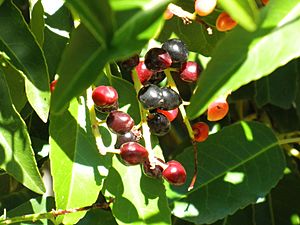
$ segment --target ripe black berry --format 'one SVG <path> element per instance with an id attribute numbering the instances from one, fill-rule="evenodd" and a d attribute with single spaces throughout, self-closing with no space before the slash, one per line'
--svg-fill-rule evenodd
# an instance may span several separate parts
<path id="1" fill-rule="evenodd" d="M 118 99 L 118 94 L 116 90 L 111 86 L 99 86 L 94 89 L 92 94 L 92 98 L 96 106 L 100 106 L 100 107 L 113 105 Z"/>
<path id="2" fill-rule="evenodd" d="M 163 71 L 165 69 L 170 67 L 172 63 L 172 61 L 170 55 L 169 56 L 168 52 L 161 48 L 152 48 L 146 53 L 145 58 L 145 64 L 148 69 L 155 72 Z"/>
<path id="3" fill-rule="evenodd" d="M 130 131 L 134 125 L 134 122 L 130 115 L 121 111 L 113 111 L 111 112 L 110 112 L 106 120 L 106 123 L 109 129 L 113 132 L 119 134 L 124 134 Z"/>
<path id="4" fill-rule="evenodd" d="M 146 85 L 142 88 L 140 90 L 138 94 L 138 98 L 141 103 L 145 109 L 153 109 L 158 108 L 162 105 L 163 101 L 163 96 L 161 88 L 155 85 L 149 84 L 150 85 Z"/>
<path id="5" fill-rule="evenodd" d="M 188 51 L 184 43 L 179 39 L 169 39 L 169 40 L 165 42 L 162 46 L 162 49 L 166 50 L 169 54 L 171 57 L 173 63 L 183 63 L 187 61 L 188 55 Z"/>
<path id="6" fill-rule="evenodd" d="M 150 129 L 150 132 L 155 135 L 160 136 L 162 136 L 166 134 L 170 131 L 171 125 L 170 121 L 168 120 L 166 116 L 160 113 L 155 113 L 148 116 L 148 118 L 147 123 Z"/>
<path id="7" fill-rule="evenodd" d="M 146 149 L 141 145 L 135 142 L 129 142 L 122 144 L 120 148 L 120 155 L 122 159 L 126 165 L 136 165 L 141 163 L 147 160 L 148 157 L 148 153 Z"/>
<path id="8" fill-rule="evenodd" d="M 177 186 L 180 185 L 184 184 L 186 180 L 186 172 L 184 168 L 178 161 L 172 160 L 168 162 L 167 161 L 168 166 L 162 173 L 163 178 L 169 182 L 170 184 L 177 185 Z"/>
<path id="9" fill-rule="evenodd" d="M 180 78 L 184 81 L 189 82 L 193 82 L 197 81 L 198 78 L 200 73 L 200 68 L 198 64 L 198 63 L 190 61 L 187 61 L 189 62 L 184 63 L 181 68 L 180 73 Z"/>
<path id="10" fill-rule="evenodd" d="M 115 148 L 118 149 L 119 149 L 122 144 L 129 142 L 137 142 L 139 138 L 133 133 L 135 132 L 130 131 L 124 134 L 118 134 L 117 136 L 117 140 L 115 144 Z"/>
<path id="11" fill-rule="evenodd" d="M 118 62 L 118 63 L 121 68 L 122 69 L 126 71 L 130 71 L 134 68 L 139 64 L 139 54 L 138 56 L 137 54 L 133 56 L 128 59 L 124 60 L 125 61 Z"/>
<path id="12" fill-rule="evenodd" d="M 179 106 L 182 102 L 182 100 L 180 96 L 177 92 L 172 89 L 168 87 L 165 87 L 161 89 L 163 96 L 163 104 L 159 107 L 162 109 L 167 110 L 171 110 L 179 107 Z"/>
<path id="13" fill-rule="evenodd" d="M 166 76 L 164 72 L 162 70 L 161 72 L 157 72 L 153 74 L 147 82 L 144 83 L 151 84 L 158 84 L 164 80 Z"/>

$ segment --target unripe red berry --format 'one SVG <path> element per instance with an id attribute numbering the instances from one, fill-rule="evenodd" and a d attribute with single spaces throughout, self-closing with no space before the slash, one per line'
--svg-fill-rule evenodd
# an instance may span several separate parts
<path id="1" fill-rule="evenodd" d="M 163 170 L 162 174 L 163 178 L 169 182 L 169 183 L 177 186 L 182 185 L 185 183 L 186 179 L 186 172 L 184 168 L 178 161 L 172 160 L 168 162 L 167 163 L 168 166 Z"/>
<path id="2" fill-rule="evenodd" d="M 118 94 L 116 90 L 111 86 L 99 86 L 94 89 L 92 94 L 92 98 L 96 106 L 104 106 L 113 105 L 118 99 Z"/>
<path id="3" fill-rule="evenodd" d="M 205 141 L 208 137 L 209 133 L 209 127 L 206 123 L 202 122 L 198 122 L 194 124 L 193 123 L 192 128 L 194 132 L 194 140 L 197 142 L 201 142 Z"/>
<path id="4" fill-rule="evenodd" d="M 135 142 L 127 142 L 123 144 L 122 144 L 120 148 L 120 155 L 122 159 L 126 165 L 136 165 L 142 163 L 147 160 L 148 156 L 148 153 L 146 149 L 141 145 Z"/>
<path id="5" fill-rule="evenodd" d="M 214 8 L 215 9 L 217 2 L 217 0 L 196 0 L 195 3 L 195 11 L 198 15 L 202 16 L 206 16 L 213 12 Z"/>
<path id="6" fill-rule="evenodd" d="M 237 25 L 237 22 L 231 18 L 229 14 L 225 12 L 222 12 L 218 17 L 216 21 L 216 26 L 217 30 L 222 32 L 231 30 L 232 29 Z"/>
<path id="7" fill-rule="evenodd" d="M 227 114 L 229 110 L 229 106 L 225 98 L 219 98 L 213 102 L 208 106 L 207 115 L 207 119 L 210 121 L 217 121 L 223 119 Z"/>
<path id="8" fill-rule="evenodd" d="M 50 89 L 51 93 L 55 90 L 55 86 L 56 86 L 58 80 L 56 79 L 57 80 L 53 80 L 50 84 Z"/>
<path id="9" fill-rule="evenodd" d="M 193 82 L 197 81 L 198 78 L 200 73 L 200 68 L 197 62 L 189 61 L 185 63 L 184 63 L 181 68 L 180 73 L 180 78 L 184 81 L 189 82 Z"/>
<path id="10" fill-rule="evenodd" d="M 176 109 L 168 110 L 157 109 L 157 112 L 162 114 L 166 116 L 171 123 L 177 116 L 178 114 L 178 108 L 174 108 Z"/>
<path id="11" fill-rule="evenodd" d="M 147 69 L 146 65 L 145 65 L 144 61 L 140 61 L 138 65 L 137 65 L 135 69 L 136 69 L 137 74 L 141 83 L 144 84 L 150 79 L 153 74 L 153 72 L 151 70 Z"/>
<path id="12" fill-rule="evenodd" d="M 106 123 L 109 129 L 113 132 L 119 134 L 124 134 L 128 132 L 132 129 L 134 125 L 134 121 L 130 116 L 130 115 L 124 112 L 120 111 L 111 111 L 106 119 Z"/>

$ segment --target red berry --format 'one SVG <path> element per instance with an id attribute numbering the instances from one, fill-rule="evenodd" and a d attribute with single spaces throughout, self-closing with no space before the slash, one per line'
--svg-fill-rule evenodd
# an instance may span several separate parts
<path id="1" fill-rule="evenodd" d="M 207 115 L 207 119 L 210 121 L 217 121 L 223 119 L 227 114 L 229 110 L 229 106 L 225 98 L 220 98 L 210 104 L 208 107 Z"/>
<path id="2" fill-rule="evenodd" d="M 193 82 L 197 81 L 198 78 L 200 73 L 200 68 L 197 62 L 188 61 L 182 65 L 182 67 L 180 71 L 180 78 L 184 81 L 189 82 Z"/>
<path id="3" fill-rule="evenodd" d="M 55 85 L 56 86 L 58 80 L 56 79 L 57 80 L 53 80 L 50 84 L 50 90 L 52 93 L 55 89 Z"/>
<path id="4" fill-rule="evenodd" d="M 269 0 L 262 0 L 263 5 L 265 5 L 269 3 Z"/>
<path id="5" fill-rule="evenodd" d="M 147 69 L 146 65 L 145 65 L 144 61 L 140 61 L 138 65 L 136 67 L 136 71 L 140 81 L 142 84 L 146 84 L 144 83 L 149 80 L 153 74 L 153 72 L 151 70 Z"/>
<path id="6" fill-rule="evenodd" d="M 214 8 L 215 9 L 217 2 L 217 0 L 196 0 L 195 3 L 194 8 L 195 6 L 195 11 L 198 15 L 202 16 L 206 16 L 213 12 Z"/>
<path id="7" fill-rule="evenodd" d="M 225 12 L 222 12 L 218 17 L 216 21 L 216 26 L 217 30 L 222 32 L 231 30 L 232 29 L 237 25 L 237 22 L 231 18 L 229 14 Z"/>
<path id="8" fill-rule="evenodd" d="M 182 185 L 185 183 L 186 179 L 186 172 L 184 168 L 178 161 L 172 160 L 168 162 L 167 163 L 168 166 L 166 167 L 162 173 L 163 178 L 169 182 L 171 184 L 178 186 L 178 185 Z"/>
<path id="9" fill-rule="evenodd" d="M 141 145 L 135 142 L 127 142 L 123 144 L 122 144 L 120 148 L 120 155 L 122 159 L 126 165 L 136 165 L 141 163 L 147 160 L 148 156 L 148 153 L 146 149 Z"/>
<path id="10" fill-rule="evenodd" d="M 202 122 L 198 122 L 194 124 L 193 123 L 192 128 L 194 132 L 194 140 L 197 142 L 202 142 L 206 140 L 209 134 L 209 127 L 206 123 Z"/>
<path id="11" fill-rule="evenodd" d="M 113 105 L 118 99 L 118 94 L 116 90 L 111 86 L 99 86 L 94 89 L 92 94 L 92 98 L 94 102 L 97 106 L 104 106 Z"/>
<path id="12" fill-rule="evenodd" d="M 109 129 L 113 132 L 119 134 L 124 134 L 128 132 L 132 129 L 134 125 L 134 121 L 130 116 L 130 115 L 124 112 L 120 111 L 111 111 L 106 119 L 106 123 Z"/>
<path id="13" fill-rule="evenodd" d="M 168 110 L 157 109 L 157 112 L 162 114 L 166 116 L 171 123 L 177 116 L 178 114 L 178 108 L 174 108 L 176 109 Z"/>

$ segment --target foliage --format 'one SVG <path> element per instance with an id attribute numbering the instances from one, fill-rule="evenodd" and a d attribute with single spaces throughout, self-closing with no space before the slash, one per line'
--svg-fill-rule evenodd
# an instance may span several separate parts
<path id="1" fill-rule="evenodd" d="M 212 14 L 204 17 L 192 17 L 188 25 L 176 14 L 169 20 L 163 20 L 163 14 L 170 2 L 193 14 L 194 0 L 146 0 L 56 1 L 26 0 L 1 0 L 0 5 L 0 209 L 3 214 L 0 218 L 0 224 L 8 224 L 16 222 L 20 224 L 182 224 L 274 224 L 293 225 L 300 224 L 300 207 L 297 194 L 299 190 L 300 142 L 300 4 L 298 0 L 281 1 L 272 0 L 265 6 L 258 0 L 219 0 L 217 7 Z M 167 40 L 176 36 L 185 42 L 190 52 L 188 59 L 200 63 L 202 71 L 197 83 L 182 82 L 175 73 L 166 72 L 168 84 L 179 91 L 184 101 L 169 133 L 161 138 L 147 132 L 145 113 L 138 101 L 137 94 L 140 86 L 135 73 L 123 71 L 118 63 L 138 53 L 142 59 L 148 48 L 160 45 Z M 153 148 L 153 154 L 168 161 L 176 158 L 185 167 L 188 181 L 182 186 L 172 186 L 164 180 L 150 178 L 143 173 L 142 166 L 125 166 L 118 155 L 112 153 L 117 136 L 104 123 L 106 115 L 95 111 L 91 96 L 92 88 L 99 85 L 112 85 L 119 93 L 119 108 L 130 115 L 143 131 L 142 145 Z M 228 95 L 230 112 L 223 120 L 212 122 L 207 120 L 206 111 L 209 104 L 219 97 Z M 211 133 L 206 141 L 192 145 L 190 124 L 200 121 L 208 123 Z M 219 32 L 214 25 L 217 17 L 224 9 L 240 24 L 231 31 Z M 193 189 L 188 189 L 194 174 L 195 146 L 198 154 L 196 166 L 198 173 Z M 49 88 L 50 82 L 58 78 L 55 91 L 51 93 Z"/>

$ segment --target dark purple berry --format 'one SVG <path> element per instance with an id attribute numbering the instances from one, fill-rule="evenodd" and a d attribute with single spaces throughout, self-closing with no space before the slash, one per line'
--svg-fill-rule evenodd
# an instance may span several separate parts
<path id="1" fill-rule="evenodd" d="M 173 63 L 183 63 L 187 61 L 188 57 L 188 51 L 185 44 L 179 39 L 171 39 L 167 41 L 162 45 L 162 49 L 166 50 L 168 52 L 171 57 Z"/>
<path id="2" fill-rule="evenodd" d="M 130 131 L 124 134 L 119 134 L 117 135 L 117 139 L 115 144 L 115 148 L 118 149 L 119 149 L 122 144 L 129 142 L 136 142 L 140 139 L 133 133 L 135 132 Z"/>
<path id="3" fill-rule="evenodd" d="M 168 87 L 165 87 L 160 90 L 162 90 L 163 98 L 163 103 L 160 108 L 164 110 L 171 110 L 179 107 L 179 106 L 182 102 L 182 100 L 179 94 L 174 90 Z"/>
<path id="4" fill-rule="evenodd" d="M 118 63 L 121 68 L 122 69 L 126 71 L 130 71 L 136 67 L 139 63 L 139 54 L 138 56 L 137 54 L 133 56 L 128 59 L 125 60 Z"/>
<path id="5" fill-rule="evenodd" d="M 111 111 L 106 119 L 106 123 L 109 129 L 113 132 L 119 134 L 124 134 L 130 131 L 134 125 L 134 121 L 130 116 L 130 115 L 124 112 L 120 111 Z"/>
<path id="6" fill-rule="evenodd" d="M 162 136 L 166 134 L 170 131 L 171 127 L 171 123 L 170 122 L 166 116 L 160 113 L 155 113 L 148 116 L 147 123 L 149 127 L 151 133 L 157 136 Z"/>
<path id="7" fill-rule="evenodd" d="M 136 165 L 142 163 L 148 159 L 148 153 L 146 149 L 141 145 L 135 142 L 128 142 L 123 144 L 122 144 L 120 148 L 120 155 L 122 159 L 126 165 Z"/>
<path id="8" fill-rule="evenodd" d="M 163 101 L 163 96 L 161 88 L 155 85 L 149 84 L 150 85 L 146 85 L 140 89 L 138 94 L 138 98 L 144 108 L 150 110 L 148 109 L 153 109 L 158 108 L 162 105 Z"/>
<path id="9" fill-rule="evenodd" d="M 189 62 L 184 63 L 181 68 L 180 73 L 180 78 L 184 81 L 189 82 L 193 82 L 197 81 L 198 78 L 200 73 L 200 68 L 198 64 L 198 63 L 190 61 L 187 61 Z"/>
<path id="10" fill-rule="evenodd" d="M 160 178 L 162 177 L 162 173 L 163 169 L 160 165 L 157 164 L 153 169 L 149 168 L 151 167 L 149 160 L 146 160 L 143 164 L 143 170 L 144 174 L 148 176 L 149 177 L 156 178 Z M 164 161 L 158 158 L 155 159 L 157 160 L 164 164 Z"/>
<path id="11" fill-rule="evenodd" d="M 162 70 L 161 72 L 157 72 L 152 75 L 149 80 L 144 83 L 148 84 L 158 84 L 164 80 L 166 76 L 164 72 Z"/>
<path id="12" fill-rule="evenodd" d="M 186 180 L 186 172 L 184 168 L 178 161 L 172 160 L 168 162 L 167 161 L 168 166 L 162 173 L 163 178 L 169 182 L 171 184 L 179 186 L 184 184 Z"/>
<path id="13" fill-rule="evenodd" d="M 113 105 L 118 99 L 118 94 L 116 90 L 111 86 L 99 86 L 94 89 L 92 94 L 92 98 L 96 106 L 106 106 Z"/>
<path id="14" fill-rule="evenodd" d="M 157 72 L 162 71 L 165 69 L 170 67 L 172 63 L 171 57 L 170 56 L 166 50 L 159 48 L 152 48 L 146 53 L 144 62 L 147 68 L 152 71 Z"/>

